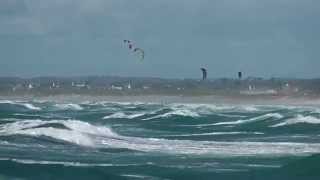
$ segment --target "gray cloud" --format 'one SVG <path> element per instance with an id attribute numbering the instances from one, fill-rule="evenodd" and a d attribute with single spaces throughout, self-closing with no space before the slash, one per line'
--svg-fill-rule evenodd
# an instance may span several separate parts
<path id="1" fill-rule="evenodd" d="M 190 0 L 160 0 L 56 0 L 1 0 L 0 5 L 0 66 L 0 75 L 21 75 L 34 76 L 41 75 L 98 74 L 134 76 L 187 77 L 198 77 L 198 67 L 205 66 L 210 70 L 210 77 L 234 76 L 234 72 L 241 69 L 251 75 L 271 77 L 270 76 L 316 77 L 318 73 L 315 67 L 320 65 L 318 47 L 320 25 L 318 20 L 320 16 L 320 2 L 315 0 L 200 0 L 196 1 Z M 122 39 L 132 39 L 146 50 L 146 60 L 142 63 L 138 62 L 123 46 Z"/>
<path id="2" fill-rule="evenodd" d="M 22 0 L 1 0 L 0 3 L 0 14 L 1 16 L 5 16 L 20 15 L 25 13 L 27 9 L 26 8 L 25 2 Z"/>

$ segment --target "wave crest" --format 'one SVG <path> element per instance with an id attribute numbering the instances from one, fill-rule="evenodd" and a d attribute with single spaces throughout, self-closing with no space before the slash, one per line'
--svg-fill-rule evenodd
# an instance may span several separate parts
<path id="1" fill-rule="evenodd" d="M 21 135 L 34 136 L 36 137 L 45 136 L 79 145 L 97 148 L 120 148 L 146 152 L 154 152 L 174 154 L 210 154 L 218 156 L 237 156 L 276 155 L 301 155 L 311 153 L 320 153 L 320 144 L 304 143 L 295 143 L 283 142 L 279 143 L 263 142 L 229 142 L 207 141 L 181 140 L 174 140 L 154 138 L 147 138 L 124 136 L 114 133 L 111 129 L 103 126 L 98 126 L 76 120 L 55 120 L 51 121 L 33 120 L 25 120 L 0 125 L 0 136 Z M 51 123 L 59 123 L 65 126 L 65 129 L 41 126 Z"/>
<path id="2" fill-rule="evenodd" d="M 57 104 L 54 106 L 60 110 L 75 110 L 79 111 L 84 109 L 83 107 L 78 104 L 74 104 L 71 103 L 67 104 Z"/>
<path id="3" fill-rule="evenodd" d="M 64 141 L 80 145 L 89 146 L 94 146 L 94 143 L 90 135 L 103 136 L 116 136 L 109 128 L 105 127 L 95 126 L 85 122 L 74 120 L 53 120 L 49 121 L 35 120 L 25 120 L 23 121 L 17 121 L 12 123 L 8 123 L 0 125 L 0 135 L 3 136 L 18 135 L 16 134 L 23 135 L 35 136 L 37 137 L 41 136 L 45 136 Z M 56 123 L 64 125 L 67 129 L 56 128 L 52 127 L 43 127 L 41 126 L 49 124 L 52 123 Z"/>
<path id="4" fill-rule="evenodd" d="M 21 102 L 17 102 L 6 100 L 2 100 L 1 99 L 0 104 L 9 104 L 14 105 L 21 106 L 27 109 L 32 110 L 38 111 L 42 110 L 41 108 L 34 105 L 30 103 Z"/>
<path id="5" fill-rule="evenodd" d="M 294 118 L 288 119 L 286 121 L 270 126 L 271 127 L 277 127 L 290 125 L 302 123 L 313 124 L 320 124 L 320 119 L 316 117 L 312 116 L 308 116 L 298 115 Z"/>

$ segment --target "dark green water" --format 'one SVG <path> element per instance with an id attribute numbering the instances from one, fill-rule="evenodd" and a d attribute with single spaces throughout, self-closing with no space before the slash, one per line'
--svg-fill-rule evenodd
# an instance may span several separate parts
<path id="1" fill-rule="evenodd" d="M 267 106 L 247 105 L 187 104 L 157 104 L 147 103 L 85 102 L 81 103 L 40 101 L 14 101 L 0 100 L 0 179 L 271 179 L 320 179 L 320 158 L 316 154 L 320 152 L 320 107 L 314 106 L 289 106 L 271 105 Z"/>

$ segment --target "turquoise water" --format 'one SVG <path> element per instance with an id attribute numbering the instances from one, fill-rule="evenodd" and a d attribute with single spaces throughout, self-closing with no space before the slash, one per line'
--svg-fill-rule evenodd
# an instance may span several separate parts
<path id="1" fill-rule="evenodd" d="M 134 102 L 84 102 L 80 103 L 45 101 L 18 101 L 0 100 L 0 179 L 197 179 L 316 179 L 320 178 L 319 167 L 320 157 L 316 156 L 320 151 L 320 107 L 314 106 L 254 105 L 195 104 L 165 104 Z"/>

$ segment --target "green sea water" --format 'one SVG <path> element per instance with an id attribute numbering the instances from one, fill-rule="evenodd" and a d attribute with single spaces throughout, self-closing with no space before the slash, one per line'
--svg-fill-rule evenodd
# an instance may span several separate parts
<path id="1" fill-rule="evenodd" d="M 20 101 L 0 100 L 0 179 L 175 179 L 320 179 L 320 157 L 317 155 L 320 151 L 320 106 L 251 105 L 213 104 L 192 104 L 92 101 L 77 103 L 66 101 Z"/>

